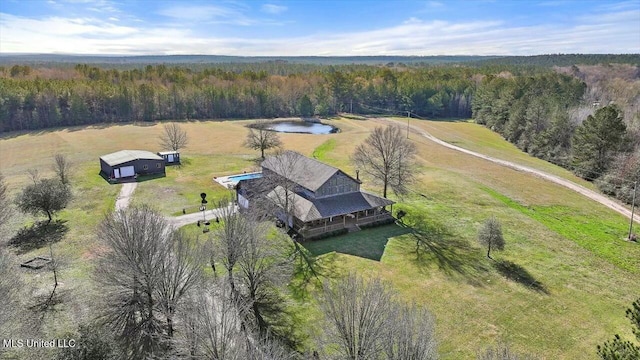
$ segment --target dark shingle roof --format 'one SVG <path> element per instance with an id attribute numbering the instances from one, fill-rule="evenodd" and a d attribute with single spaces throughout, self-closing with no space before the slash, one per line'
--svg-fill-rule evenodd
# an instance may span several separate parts
<path id="1" fill-rule="evenodd" d="M 158 160 L 164 160 L 163 158 L 153 153 L 148 151 L 136 150 L 123 150 L 116 152 L 99 157 L 110 166 L 116 166 L 120 164 L 139 159 Z"/>
<path id="2" fill-rule="evenodd" d="M 294 207 L 293 215 L 297 218 L 304 222 L 316 220 L 371 209 L 382 206 L 387 206 L 393 204 L 393 201 L 383 198 L 374 195 L 366 192 L 360 191 L 335 195 L 318 199 L 308 199 L 293 193 L 289 195 L 292 198 Z M 279 186 L 266 196 L 273 200 L 284 199 L 284 189 Z M 283 201 L 277 201 L 278 204 Z"/>
<path id="3" fill-rule="evenodd" d="M 323 184 L 339 171 L 338 169 L 302 155 L 296 152 L 288 150 L 279 155 L 268 157 L 262 162 L 262 166 L 274 172 L 279 175 L 288 179 L 314 192 L 318 190 Z"/>

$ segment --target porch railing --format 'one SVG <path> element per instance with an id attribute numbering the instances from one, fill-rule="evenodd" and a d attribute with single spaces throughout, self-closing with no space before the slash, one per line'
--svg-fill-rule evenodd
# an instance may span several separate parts
<path id="1" fill-rule="evenodd" d="M 313 227 L 307 227 L 301 230 L 301 235 L 306 238 L 316 236 L 320 234 L 337 230 L 348 227 L 355 224 L 355 218 L 347 219 L 346 226 L 343 221 L 335 222 L 331 224 L 324 225 L 320 225 Z M 362 225 L 369 224 L 377 221 L 391 218 L 391 214 L 387 212 L 383 212 L 378 214 L 366 216 L 358 217 L 357 224 Z"/>

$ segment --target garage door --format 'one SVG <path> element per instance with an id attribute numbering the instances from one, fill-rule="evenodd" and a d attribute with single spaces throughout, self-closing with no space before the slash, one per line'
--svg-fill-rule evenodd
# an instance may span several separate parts
<path id="1" fill-rule="evenodd" d="M 125 167 L 122 167 L 118 170 L 120 170 L 120 176 L 123 177 L 131 177 L 135 175 L 135 173 L 134 166 L 129 166 Z"/>

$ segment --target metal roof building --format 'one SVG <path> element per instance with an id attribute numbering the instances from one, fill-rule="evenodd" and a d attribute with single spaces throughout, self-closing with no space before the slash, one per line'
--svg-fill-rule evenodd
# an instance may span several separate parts
<path id="1" fill-rule="evenodd" d="M 148 175 L 165 174 L 165 161 L 163 157 L 148 151 L 136 150 L 123 150 L 105 155 L 100 157 L 101 174 L 111 182 L 120 182 L 126 180 L 131 180 L 135 179 L 140 175 Z"/>

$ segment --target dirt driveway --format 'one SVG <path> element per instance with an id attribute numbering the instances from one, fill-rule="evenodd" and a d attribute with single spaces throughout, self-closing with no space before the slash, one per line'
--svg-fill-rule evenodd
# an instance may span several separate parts
<path id="1" fill-rule="evenodd" d="M 496 158 L 459 147 L 439 139 L 427 132 L 414 126 L 410 126 L 412 131 L 419 134 L 423 137 L 438 144 L 454 150 L 492 162 L 509 168 L 536 176 L 563 186 L 604 205 L 628 218 L 631 218 L 631 211 L 620 203 L 606 196 L 565 179 L 545 172 L 540 170 Z M 640 223 L 640 216 L 635 216 L 634 221 Z M 381 119 L 386 122 L 398 123 L 389 119 Z"/>
<path id="2" fill-rule="evenodd" d="M 118 196 L 116 200 L 115 207 L 116 211 L 122 210 L 127 208 L 130 202 L 132 196 L 137 186 L 137 182 L 131 182 L 127 183 L 124 183 Z"/>

